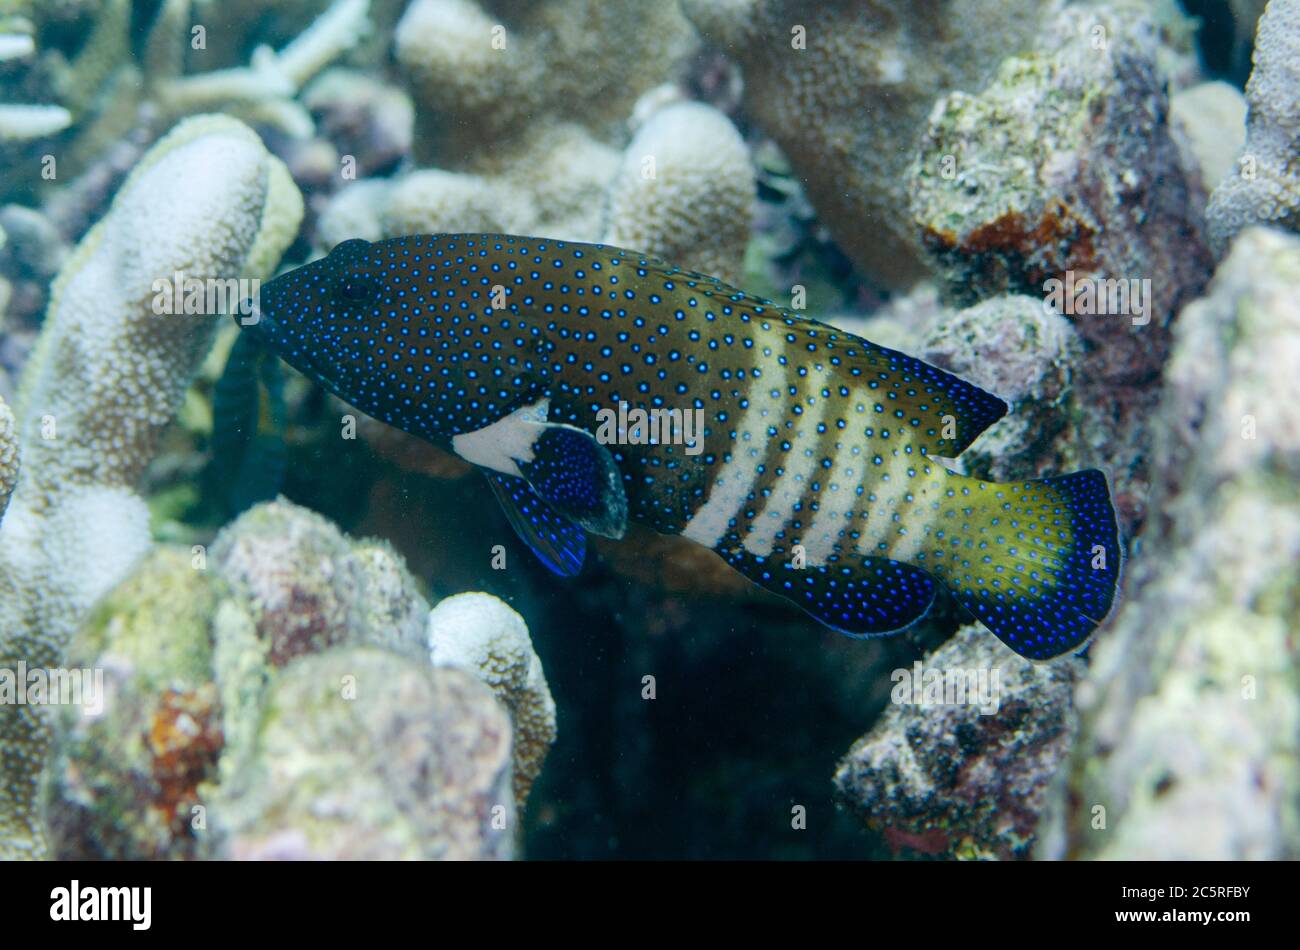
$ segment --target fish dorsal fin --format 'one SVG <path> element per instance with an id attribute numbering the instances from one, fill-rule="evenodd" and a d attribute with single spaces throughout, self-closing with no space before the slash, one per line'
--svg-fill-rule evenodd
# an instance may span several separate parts
<path id="1" fill-rule="evenodd" d="M 821 364 L 826 370 L 862 379 L 880 398 L 876 401 L 885 417 L 906 427 L 910 439 L 929 455 L 955 459 L 982 432 L 1008 412 L 1004 400 L 952 374 L 903 353 L 880 346 L 844 330 L 820 322 L 743 291 L 713 277 L 684 270 L 655 260 L 646 261 L 667 280 L 685 284 L 697 295 L 715 300 L 727 318 L 767 322 L 772 329 L 787 333 L 787 357 L 798 354 L 805 365 Z"/>
<path id="2" fill-rule="evenodd" d="M 582 428 L 546 421 L 549 401 L 543 400 L 517 410 L 481 429 L 453 437 L 452 448 L 464 459 L 489 470 L 525 479 L 540 498 L 546 501 L 555 512 L 591 532 L 617 540 L 626 532 L 627 502 L 620 471 L 610 451 Z"/>
<path id="3" fill-rule="evenodd" d="M 550 570 L 559 575 L 569 577 L 578 575 L 585 559 L 586 537 L 583 530 L 558 513 L 537 494 L 524 479 L 485 469 L 485 474 L 511 525 L 521 539 Z"/>

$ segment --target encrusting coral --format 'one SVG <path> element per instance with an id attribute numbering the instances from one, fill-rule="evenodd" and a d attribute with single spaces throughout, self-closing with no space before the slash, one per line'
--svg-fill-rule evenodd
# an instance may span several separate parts
<path id="1" fill-rule="evenodd" d="M 1300 232 L 1300 0 L 1271 0 L 1259 21 L 1254 54 L 1254 65 L 1246 90 L 1248 108 L 1246 141 L 1235 170 L 1218 184 L 1211 196 L 1207 212 L 1210 234 L 1217 252 L 1222 255 L 1234 236 L 1250 225 L 1268 225 Z"/>
<path id="2" fill-rule="evenodd" d="M 434 666 L 462 668 L 486 683 L 509 711 L 514 725 L 514 787 L 517 801 L 523 805 L 556 736 L 556 710 L 541 663 L 533 647 L 524 619 L 502 601 L 486 593 L 466 593 L 443 599 L 428 616 L 428 648 Z"/>
<path id="3" fill-rule="evenodd" d="M 206 279 L 265 278 L 295 235 L 302 212 L 300 196 L 284 168 L 245 125 L 226 117 L 204 116 L 185 121 L 150 150 L 123 185 L 106 216 L 85 236 L 58 275 L 40 338 L 26 366 L 14 410 L 25 466 L 0 530 L 0 667 L 23 661 L 30 667 L 57 665 L 65 643 L 92 603 L 121 580 L 150 544 L 147 507 L 133 489 L 206 349 L 217 315 L 155 312 L 156 281 L 173 281 L 178 272 Z M 32 800 L 43 754 L 38 711 L 25 705 L 0 707 L 0 857 L 35 856 L 43 852 Z"/>
<path id="4" fill-rule="evenodd" d="M 1077 378 L 1082 419 L 1079 463 L 1111 472 L 1122 523 L 1133 526 L 1143 517 L 1147 494 L 1145 423 L 1153 409 L 1159 373 L 1168 352 L 1168 325 L 1178 308 L 1201 292 L 1211 263 L 1188 176 L 1170 130 L 1158 28 L 1150 19 L 1123 4 L 1068 8 L 1047 24 L 1033 53 L 1006 58 L 982 93 L 954 92 L 938 100 L 910 172 L 913 216 L 951 295 L 964 304 L 1004 291 L 1039 296 L 1069 318 L 1086 347 Z"/>
<path id="5" fill-rule="evenodd" d="M 846 253 L 865 272 L 888 285 L 906 286 L 926 273 L 928 266 L 909 215 L 905 170 L 936 98 L 944 91 L 982 86 L 1004 56 L 1029 48 L 1056 0 L 1018 0 L 993 4 L 972 0 L 956 0 L 939 4 L 892 0 L 837 0 L 813 5 L 786 0 L 683 0 L 683 9 L 706 39 L 738 62 L 744 72 L 746 109 L 785 152 L 821 219 Z"/>

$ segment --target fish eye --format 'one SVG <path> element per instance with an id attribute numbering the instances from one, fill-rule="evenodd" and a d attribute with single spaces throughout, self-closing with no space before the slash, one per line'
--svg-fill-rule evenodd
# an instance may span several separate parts
<path id="1" fill-rule="evenodd" d="M 342 278 L 337 288 L 339 296 L 345 300 L 356 303 L 365 301 L 373 295 L 375 287 L 371 277 L 363 273 L 354 272 L 345 274 Z"/>

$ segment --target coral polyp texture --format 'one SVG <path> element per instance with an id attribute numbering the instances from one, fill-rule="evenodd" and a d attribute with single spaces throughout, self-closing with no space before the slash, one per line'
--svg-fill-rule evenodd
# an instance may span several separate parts
<path id="1" fill-rule="evenodd" d="M 434 666 L 462 668 L 488 684 L 510 712 L 514 724 L 515 794 L 522 805 L 556 737 L 556 710 L 545 676 L 522 617 L 498 599 L 483 593 L 469 593 L 446 598 L 428 616 L 428 646 Z"/>
<path id="2" fill-rule="evenodd" d="M 454 157 L 469 169 L 511 153 L 538 128 L 561 122 L 578 122 L 600 140 L 616 134 L 640 95 L 672 75 L 696 44 L 693 32 L 674 3 L 613 4 L 599 0 L 560 0 L 550 3 L 481 4 L 470 0 L 413 0 L 395 28 L 394 54 L 406 73 L 417 102 L 417 160 L 445 162 Z"/>
<path id="3" fill-rule="evenodd" d="M 217 315 L 157 313 L 155 280 L 173 281 L 177 272 L 214 279 L 265 278 L 297 231 L 302 200 L 282 164 L 268 153 L 257 136 L 235 119 L 198 116 L 180 125 L 143 158 L 118 193 L 107 215 L 85 236 L 59 273 L 39 340 L 25 367 L 15 413 L 24 461 L 23 473 L 0 528 L 0 666 L 12 667 L 21 660 L 31 667 L 58 665 L 66 641 L 94 601 L 120 580 L 150 545 L 147 507 L 134 490 L 209 343 Z M 0 856 L 38 855 L 43 851 L 32 799 L 44 751 L 37 711 L 24 705 L 4 705 L 0 715 Z"/>
<path id="4" fill-rule="evenodd" d="M 928 273 L 928 262 L 909 218 L 906 170 L 937 96 L 948 90 L 981 88 L 1005 56 L 1030 48 L 1049 12 L 1059 5 L 1051 0 L 1017 0 L 993 4 L 969 0 L 919 4 L 906 0 L 840 0 L 812 5 L 786 0 L 683 0 L 682 7 L 706 40 L 738 62 L 744 73 L 746 107 L 764 131 L 783 148 L 821 219 L 847 254 L 868 274 L 887 284 L 904 287 Z"/>
<path id="5" fill-rule="evenodd" d="M 1248 110 L 1246 143 L 1233 170 L 1214 189 L 1207 212 L 1210 232 L 1218 252 L 1223 253 L 1231 239 L 1246 226 L 1267 225 L 1300 232 L 1300 0 L 1270 0 L 1258 24 L 1253 67 L 1246 89 Z"/>

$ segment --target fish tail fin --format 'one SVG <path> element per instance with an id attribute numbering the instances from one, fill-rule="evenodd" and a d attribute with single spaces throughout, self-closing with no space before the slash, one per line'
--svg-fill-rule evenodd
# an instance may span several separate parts
<path id="1" fill-rule="evenodd" d="M 1108 616 L 1116 598 L 1122 559 L 1116 517 L 1106 476 L 1096 469 L 1021 483 L 996 484 L 956 475 L 956 498 L 968 503 L 946 513 L 947 530 L 937 526 L 951 547 L 934 571 L 959 602 L 1017 654 L 1040 661 L 1079 648 Z"/>

